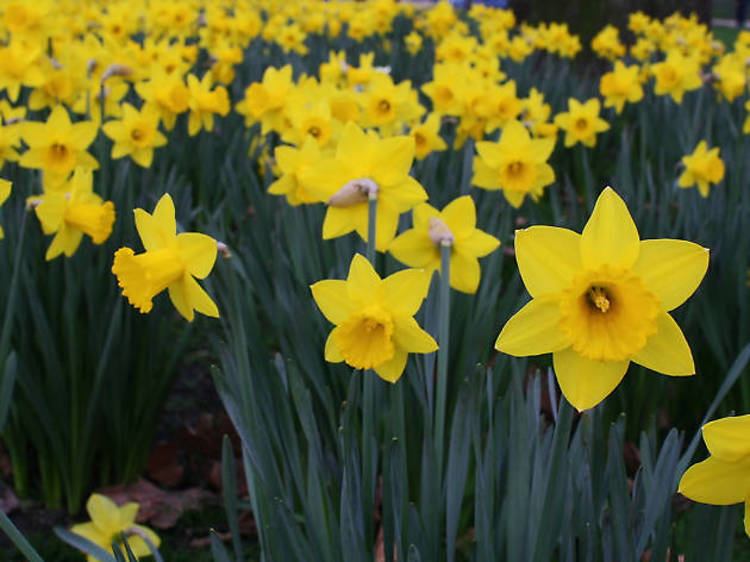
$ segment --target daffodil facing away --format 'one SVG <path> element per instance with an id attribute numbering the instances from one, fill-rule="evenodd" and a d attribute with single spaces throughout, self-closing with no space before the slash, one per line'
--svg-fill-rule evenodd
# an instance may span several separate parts
<path id="1" fill-rule="evenodd" d="M 22 123 L 21 136 L 30 148 L 20 156 L 19 164 L 24 167 L 39 169 L 56 176 L 63 178 L 72 172 L 75 167 L 84 167 L 90 169 L 98 169 L 98 162 L 86 150 L 96 137 L 98 126 L 90 121 L 71 123 L 66 109 L 61 105 L 57 105 L 53 110 L 45 123 L 27 121 Z"/>
<path id="2" fill-rule="evenodd" d="M 596 135 L 611 128 L 607 122 L 599 117 L 601 105 L 597 98 L 591 98 L 582 104 L 574 98 L 569 98 L 569 111 L 560 113 L 555 116 L 554 123 L 566 132 L 564 143 L 566 147 L 570 147 L 579 142 L 591 148 L 596 145 Z"/>
<path id="3" fill-rule="evenodd" d="M 625 374 L 631 361 L 661 373 L 676 376 L 692 375 L 695 371 L 691 351 L 678 325 L 668 313 L 679 306 L 696 290 L 707 270 L 709 250 L 688 241 L 666 239 L 640 240 L 637 229 L 622 199 L 609 187 L 600 196 L 582 234 L 563 228 L 538 226 L 516 231 L 515 248 L 519 271 L 532 300 L 505 324 L 495 344 L 496 349 L 514 356 L 537 355 L 552 352 L 555 372 L 563 394 L 578 411 L 593 407 L 613 391 Z"/>
<path id="4" fill-rule="evenodd" d="M 644 93 L 639 78 L 639 73 L 640 69 L 637 65 L 625 66 L 622 61 L 616 60 L 613 70 L 603 75 L 600 81 L 600 92 L 605 98 L 604 107 L 614 107 L 619 115 L 620 114 L 626 102 L 633 103 L 640 101 L 643 97 Z"/>
<path id="5" fill-rule="evenodd" d="M 323 226 L 323 239 L 329 239 L 345 235 L 355 230 L 366 242 L 368 237 L 368 197 L 377 197 L 376 230 L 375 246 L 378 251 L 385 251 L 396 233 L 400 214 L 409 210 L 419 203 L 428 200 L 424 189 L 409 173 L 413 160 L 415 147 L 413 138 L 409 136 L 400 136 L 382 139 L 373 131 L 364 132 L 352 121 L 344 127 L 334 158 L 325 160 L 305 172 L 300 178 L 309 192 L 320 201 L 327 202 L 328 207 Z"/>
<path id="6" fill-rule="evenodd" d="M 193 320 L 195 311 L 217 319 L 219 315 L 216 304 L 195 280 L 207 277 L 214 265 L 217 254 L 217 242 L 209 236 L 192 232 L 176 234 L 175 206 L 168 193 L 158 201 L 152 215 L 141 209 L 134 209 L 136 227 L 146 251 L 136 255 L 130 247 L 120 248 L 115 254 L 112 273 L 116 275 L 124 296 L 142 313 L 148 313 L 153 307 L 152 299 L 167 288 L 171 300 L 178 312 L 189 321 Z"/>
<path id="7" fill-rule="evenodd" d="M 710 454 L 709 458 L 690 467 L 681 478 L 678 491 L 693 501 L 715 505 L 728 505 L 745 502 L 744 526 L 746 534 L 750 537 L 750 415 L 743 415 L 715 420 L 704 425 L 702 429 L 703 438 Z"/>
<path id="8" fill-rule="evenodd" d="M 325 359 L 335 363 L 344 361 L 356 369 L 373 369 L 383 379 L 395 383 L 403 373 L 408 353 L 430 353 L 438 348 L 433 338 L 419 326 L 413 317 L 419 309 L 428 292 L 430 278 L 424 271 L 413 269 L 403 270 L 381 279 L 367 260 L 361 254 L 355 254 L 346 280 L 324 280 L 311 285 L 313 297 L 324 316 L 336 326 L 328 336 L 325 346 Z"/>
<path id="9" fill-rule="evenodd" d="M 452 201 L 441 212 L 424 202 L 413 209 L 413 228 L 397 236 L 390 244 L 389 250 L 395 258 L 410 267 L 421 268 L 430 274 L 441 267 L 441 242 L 446 239 L 451 248 L 450 263 L 450 286 L 459 291 L 467 293 L 476 293 L 480 279 L 480 269 L 478 258 L 488 255 L 501 244 L 495 237 L 476 228 L 476 211 L 473 199 L 469 196 L 462 196 Z"/>
<path id="10" fill-rule="evenodd" d="M 71 528 L 71 532 L 87 539 L 108 552 L 111 551 L 113 542 L 123 546 L 120 534 L 125 533 L 128 545 L 136 557 L 145 557 L 151 555 L 151 551 L 143 536 L 147 537 L 150 542 L 157 548 L 160 544 L 160 538 L 148 527 L 136 524 L 135 520 L 139 509 L 139 503 L 130 502 L 118 507 L 112 500 L 102 494 L 92 494 L 87 501 L 86 507 L 91 521 L 75 525 Z M 87 554 L 87 562 L 97 562 L 97 558 Z"/>
<path id="11" fill-rule="evenodd" d="M 160 116 L 157 108 L 153 105 L 145 104 L 140 111 L 127 103 L 122 103 L 123 114 L 121 119 L 107 122 L 103 126 L 103 131 L 114 143 L 111 153 L 113 159 L 121 158 L 128 155 L 140 166 L 146 168 L 151 166 L 153 159 L 154 148 L 163 146 L 167 143 L 167 139 L 159 130 Z"/>
<path id="12" fill-rule="evenodd" d="M 682 158 L 682 163 L 686 167 L 678 180 L 678 186 L 682 188 L 687 188 L 692 187 L 697 184 L 700 193 L 703 198 L 708 197 L 711 183 L 715 184 L 721 182 L 725 173 L 725 166 L 719 155 L 719 147 L 708 149 L 706 141 L 700 141 L 693 153 Z"/>
<path id="13" fill-rule="evenodd" d="M 72 256 L 79 246 L 84 234 L 90 236 L 94 244 L 102 244 L 110 236 L 115 218 L 114 204 L 110 201 L 104 202 L 100 196 L 93 192 L 93 171 L 78 167 L 70 180 L 46 189 L 42 195 L 30 199 L 40 223 L 44 234 L 55 234 L 45 256 L 45 260 L 51 260 L 64 253 L 68 257 Z"/>
<path id="14" fill-rule="evenodd" d="M 555 138 L 532 139 L 529 133 L 522 124 L 515 120 L 508 123 L 504 129 L 499 142 L 480 141 L 476 145 L 478 154 L 474 159 L 474 170 L 473 185 L 490 190 L 502 189 L 505 197 L 513 207 L 519 207 L 528 193 L 535 201 L 541 197 L 544 187 L 555 181 L 555 173 L 547 162 L 555 146 Z"/>
<path id="15" fill-rule="evenodd" d="M 304 176 L 305 172 L 317 164 L 323 157 L 315 138 L 307 137 L 300 148 L 283 145 L 276 147 L 274 152 L 275 160 L 281 174 L 268 188 L 268 193 L 275 195 L 284 195 L 288 203 L 292 206 L 319 202 L 317 198 L 311 195 L 300 178 Z"/>

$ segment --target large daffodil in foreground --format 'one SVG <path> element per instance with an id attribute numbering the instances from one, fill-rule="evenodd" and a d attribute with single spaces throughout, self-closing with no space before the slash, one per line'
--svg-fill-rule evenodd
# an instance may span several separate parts
<path id="1" fill-rule="evenodd" d="M 428 292 L 430 277 L 424 270 L 408 269 L 397 272 L 381 280 L 369 262 L 361 254 L 356 254 L 351 263 L 347 279 L 319 281 L 311 286 L 312 294 L 322 313 L 335 327 L 328 336 L 325 347 L 325 359 L 330 362 L 345 362 L 356 369 L 373 369 L 381 378 L 394 383 L 399 379 L 405 367 L 408 353 L 427 353 L 437 350 L 437 345 L 433 338 L 419 326 L 413 317 L 419 309 Z"/>
<path id="2" fill-rule="evenodd" d="M 694 501 L 715 505 L 728 505 L 745 502 L 744 526 L 746 534 L 750 537 L 750 415 L 743 415 L 715 420 L 704 425 L 702 429 L 703 438 L 711 457 L 690 467 L 683 475 L 679 484 L 679 492 Z"/>
<path id="3" fill-rule="evenodd" d="M 537 355 L 552 352 L 554 369 L 563 394 L 574 407 L 583 411 L 596 405 L 615 389 L 632 361 L 663 374 L 681 376 L 694 374 L 694 365 L 690 349 L 679 327 L 668 312 L 678 307 L 696 290 L 707 270 L 709 251 L 692 242 L 667 239 L 642 240 L 623 200 L 609 186 L 600 194 L 591 217 L 580 234 L 564 228 L 537 226 L 515 232 L 515 250 L 520 273 L 532 300 L 507 322 L 494 345 L 500 351 L 517 356 Z"/>

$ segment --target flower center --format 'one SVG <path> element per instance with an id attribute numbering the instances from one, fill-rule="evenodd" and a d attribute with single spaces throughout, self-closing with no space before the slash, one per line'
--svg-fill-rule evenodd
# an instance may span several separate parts
<path id="1" fill-rule="evenodd" d="M 68 205 L 65 211 L 64 220 L 68 224 L 90 236 L 95 244 L 100 244 L 106 240 L 110 235 L 115 218 L 115 212 L 113 203 L 108 201 L 103 204 L 72 204 Z"/>
<path id="2" fill-rule="evenodd" d="M 135 255 L 132 249 L 125 247 L 118 250 L 115 255 L 112 271 L 118 278 L 118 285 L 122 288 L 124 296 L 128 298 L 129 302 L 143 313 L 151 311 L 153 297 L 182 278 L 185 274 L 185 267 L 176 249 L 172 247 L 167 247 L 154 251 L 148 251 L 141 254 Z"/>
<path id="3" fill-rule="evenodd" d="M 49 146 L 46 156 L 46 168 L 47 168 L 54 173 L 62 175 L 69 173 L 73 167 L 75 162 L 75 157 L 74 155 L 67 145 L 57 142 L 55 142 Z"/>
<path id="4" fill-rule="evenodd" d="M 319 127 L 315 126 L 311 126 L 308 130 L 308 134 L 312 136 L 317 139 L 321 136 L 321 131 Z"/>
<path id="5" fill-rule="evenodd" d="M 333 332 L 333 336 L 338 347 L 347 364 L 358 369 L 368 369 L 376 367 L 392 358 L 395 352 L 394 344 L 392 339 L 394 326 L 391 315 L 381 307 L 376 305 L 365 308 L 362 312 L 354 314 L 337 327 Z"/>
<path id="6" fill-rule="evenodd" d="M 575 121 L 574 125 L 576 130 L 580 132 L 581 132 L 585 131 L 588 127 L 588 121 L 586 118 L 580 117 Z"/>
<path id="7" fill-rule="evenodd" d="M 657 331 L 656 317 L 660 309 L 658 298 L 651 292 L 640 278 L 629 270 L 609 265 L 604 265 L 595 269 L 582 272 L 575 276 L 570 286 L 562 292 L 559 303 L 560 311 L 559 327 L 569 337 L 574 351 L 585 358 L 603 361 L 620 361 L 628 359 L 644 347 L 648 338 Z"/>

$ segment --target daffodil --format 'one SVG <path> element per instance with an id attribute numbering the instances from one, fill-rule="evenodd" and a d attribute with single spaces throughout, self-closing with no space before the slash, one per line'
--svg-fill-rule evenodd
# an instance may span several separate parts
<path id="1" fill-rule="evenodd" d="M 604 399 L 620 382 L 632 361 L 663 374 L 678 376 L 692 375 L 695 371 L 692 354 L 683 334 L 669 312 L 681 305 L 697 288 L 706 272 L 709 258 L 708 250 L 688 241 L 665 239 L 642 240 L 623 200 L 609 187 L 600 196 L 582 234 L 563 228 L 536 226 L 516 231 L 515 248 L 520 274 L 532 299 L 505 324 L 495 344 L 496 350 L 516 356 L 538 355 L 552 352 L 556 377 L 567 400 L 580 411 L 591 408 Z"/>
<path id="2" fill-rule="evenodd" d="M 148 104 L 144 105 L 140 111 L 135 109 L 131 104 L 122 103 L 123 115 L 121 120 L 110 121 L 104 124 L 102 128 L 105 134 L 114 141 L 111 153 L 113 159 L 121 158 L 128 155 L 140 166 L 147 168 L 152 165 L 154 148 L 163 146 L 167 143 L 167 139 L 158 129 L 160 121 L 159 113 L 155 106 Z"/>
<path id="3" fill-rule="evenodd" d="M 275 195 L 284 195 L 290 205 L 296 206 L 320 201 L 308 191 L 301 179 L 307 171 L 320 162 L 323 156 L 314 138 L 307 138 L 300 148 L 284 145 L 276 147 L 274 154 L 276 162 L 280 172 L 280 177 L 269 186 L 268 193 Z"/>
<path id="4" fill-rule="evenodd" d="M 439 114 L 431 113 L 424 122 L 413 127 L 410 132 L 410 136 L 414 137 L 415 147 L 415 158 L 422 160 L 432 152 L 442 151 L 447 149 L 447 145 L 439 133 L 441 125 L 441 120 Z"/>
<path id="5" fill-rule="evenodd" d="M 514 119 L 504 129 L 499 142 L 482 141 L 475 144 L 478 154 L 474 159 L 474 175 L 472 181 L 473 185 L 490 190 L 502 189 L 505 197 L 512 206 L 519 207 L 528 193 L 535 201 L 541 197 L 544 187 L 552 183 L 555 178 L 554 172 L 547 162 L 555 146 L 555 138 L 532 139 L 524 126 Z"/>
<path id="6" fill-rule="evenodd" d="M 142 535 L 146 536 L 155 548 L 160 545 L 160 538 L 149 528 L 135 523 L 139 507 L 139 503 L 131 502 L 118 506 L 106 496 L 99 494 L 92 494 L 87 501 L 86 507 L 91 521 L 75 525 L 71 528 L 71 532 L 87 539 L 108 552 L 111 551 L 113 542 L 124 548 L 121 534 L 125 534 L 129 546 L 135 557 L 146 557 L 151 555 L 151 550 Z M 91 555 L 87 555 L 87 562 L 97 562 L 97 558 Z"/>
<path id="7" fill-rule="evenodd" d="M 148 81 L 140 82 L 135 85 L 136 93 L 147 103 L 156 107 L 167 131 L 171 131 L 176 121 L 177 116 L 189 110 L 190 93 L 181 76 L 174 74 L 168 74 L 161 66 L 157 66 L 150 76 Z"/>
<path id="8" fill-rule="evenodd" d="M 421 50 L 422 46 L 423 40 L 421 35 L 415 31 L 413 31 L 404 37 L 404 42 L 406 46 L 407 50 L 411 55 L 415 55 Z"/>
<path id="9" fill-rule="evenodd" d="M 195 136 L 202 128 L 211 133 L 214 126 L 214 115 L 226 116 L 230 109 L 228 94 L 226 88 L 222 86 L 217 86 L 212 89 L 212 76 L 207 72 L 200 81 L 193 74 L 187 75 L 187 82 L 190 95 L 189 104 L 190 112 L 188 122 L 188 132 L 190 136 Z"/>
<path id="10" fill-rule="evenodd" d="M 675 50 L 671 50 L 667 55 L 666 59 L 662 62 L 653 64 L 651 68 L 656 80 L 654 92 L 658 95 L 669 94 L 677 103 L 681 103 L 685 92 L 700 88 L 702 84 L 700 73 L 700 66 L 696 57 L 687 57 Z"/>
<path id="11" fill-rule="evenodd" d="M 3 204 L 10 194 L 12 186 L 12 182 L 4 179 L 0 179 L 0 205 Z M 4 231 L 1 225 L 0 228 L 0 239 L 4 239 Z"/>
<path id="12" fill-rule="evenodd" d="M 640 69 L 637 65 L 625 66 L 619 59 L 615 64 L 613 71 L 607 73 L 602 76 L 600 80 L 600 92 L 605 98 L 604 107 L 615 107 L 617 114 L 621 113 L 626 102 L 633 103 L 640 101 L 643 97 L 644 93 L 639 78 L 639 73 Z"/>
<path id="13" fill-rule="evenodd" d="M 476 228 L 476 211 L 473 199 L 469 196 L 463 196 L 455 199 L 440 211 L 426 203 L 419 204 L 413 211 L 413 228 L 397 236 L 390 244 L 389 250 L 396 259 L 410 267 L 421 268 L 430 274 L 441 269 L 441 241 L 447 238 L 450 245 L 450 286 L 459 291 L 467 293 L 476 293 L 480 279 L 480 269 L 478 258 L 486 256 L 495 250 L 500 244 L 497 238 Z"/>
<path id="14" fill-rule="evenodd" d="M 148 313 L 153 307 L 152 299 L 166 288 L 173 304 L 180 314 L 190 322 L 194 319 L 194 310 L 211 317 L 218 318 L 219 312 L 214 302 L 195 280 L 207 277 L 214 265 L 217 254 L 217 242 L 209 236 L 199 233 L 190 232 L 177 234 L 174 204 L 169 194 L 165 194 L 158 202 L 152 215 L 141 209 L 134 209 L 136 227 L 146 251 L 136 255 L 130 247 L 120 248 L 115 254 L 112 271 L 129 302 L 142 313 Z"/>
<path id="15" fill-rule="evenodd" d="M 700 193 L 702 197 L 708 197 L 711 183 L 719 183 L 723 179 L 725 172 L 725 166 L 719 155 L 719 146 L 708 150 L 706 141 L 700 141 L 692 154 L 684 156 L 682 159 L 685 169 L 678 180 L 678 186 L 682 188 L 688 188 L 697 184 Z"/>
<path id="16" fill-rule="evenodd" d="M 678 491 L 691 500 L 712 505 L 728 505 L 745 502 L 744 526 L 746 534 L 750 537 L 750 414 L 714 420 L 704 425 L 702 429 L 702 436 L 710 454 L 709 458 L 692 466 L 681 476 Z"/>
<path id="17" fill-rule="evenodd" d="M 419 203 L 428 200 L 423 187 L 409 174 L 414 156 L 414 142 L 412 137 L 400 136 L 382 139 L 373 131 L 365 132 L 352 122 L 345 126 L 338 144 L 334 158 L 321 161 L 318 165 L 308 169 L 301 179 L 310 193 L 319 200 L 327 202 L 328 207 L 323 226 L 323 239 L 329 239 L 345 235 L 355 230 L 366 242 L 368 237 L 368 197 L 377 196 L 376 229 L 375 247 L 379 251 L 385 251 L 396 233 L 400 214 L 409 210 Z"/>
<path id="18" fill-rule="evenodd" d="M 569 112 L 563 112 L 556 115 L 553 122 L 566 132 L 564 143 L 567 148 L 579 142 L 589 147 L 596 146 L 596 135 L 611 128 L 607 122 L 599 117 L 600 103 L 597 98 L 591 98 L 582 104 L 574 98 L 570 98 L 568 104 Z"/>
<path id="19" fill-rule="evenodd" d="M 262 82 L 250 84 L 245 91 L 244 99 L 236 105 L 236 111 L 245 116 L 245 124 L 249 126 L 256 121 L 262 122 L 262 130 L 264 134 L 271 130 L 279 130 L 286 99 L 293 88 L 292 75 L 292 65 L 287 65 L 279 69 L 272 67 L 267 68 L 264 72 Z"/>
<path id="20" fill-rule="evenodd" d="M 311 287 L 314 299 L 323 314 L 336 327 L 330 332 L 325 345 L 325 360 L 335 363 L 343 361 L 356 369 L 372 369 L 382 378 L 394 384 L 399 379 L 405 368 L 408 353 L 429 353 L 438 349 L 435 340 L 421 328 L 413 317 L 419 309 L 428 292 L 430 278 L 424 271 L 413 269 L 403 270 L 381 279 L 367 260 L 361 254 L 356 254 L 351 262 L 347 280 L 326 280 L 315 283 Z"/>
<path id="21" fill-rule="evenodd" d="M 80 168 L 75 171 L 69 182 L 53 185 L 45 190 L 44 194 L 30 199 L 45 234 L 55 234 L 45 256 L 45 260 L 51 260 L 63 253 L 68 257 L 72 256 L 79 246 L 84 234 L 90 236 L 94 244 L 102 244 L 110 236 L 115 218 L 114 204 L 110 201 L 104 202 L 101 197 L 93 192 L 93 171 Z"/>
<path id="22" fill-rule="evenodd" d="M 40 169 L 58 177 L 65 177 L 76 167 L 83 167 L 96 170 L 99 166 L 95 158 L 85 150 L 90 146 L 97 134 L 98 128 L 96 124 L 90 121 L 71 123 L 67 111 L 62 105 L 58 105 L 52 111 L 45 123 L 27 121 L 22 124 L 21 136 L 30 148 L 20 156 L 19 164 L 24 167 Z"/>

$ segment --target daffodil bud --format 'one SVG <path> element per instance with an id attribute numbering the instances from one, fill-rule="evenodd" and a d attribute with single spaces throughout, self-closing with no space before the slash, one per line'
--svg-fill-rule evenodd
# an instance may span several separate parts
<path id="1" fill-rule="evenodd" d="M 454 235 L 453 234 L 447 225 L 442 219 L 435 217 L 431 217 L 429 220 L 429 231 L 428 233 L 431 240 L 435 245 L 452 246 L 455 241 Z"/>
<path id="2" fill-rule="evenodd" d="M 113 63 L 107 67 L 101 78 L 101 85 L 109 78 L 113 76 L 118 76 L 123 77 L 131 75 L 133 72 L 132 68 L 120 63 Z"/>
<path id="3" fill-rule="evenodd" d="M 358 204 L 366 201 L 371 198 L 377 198 L 378 186 L 374 181 L 368 178 L 361 178 L 363 179 L 350 180 L 329 199 L 328 204 L 334 207 L 346 207 Z"/>

